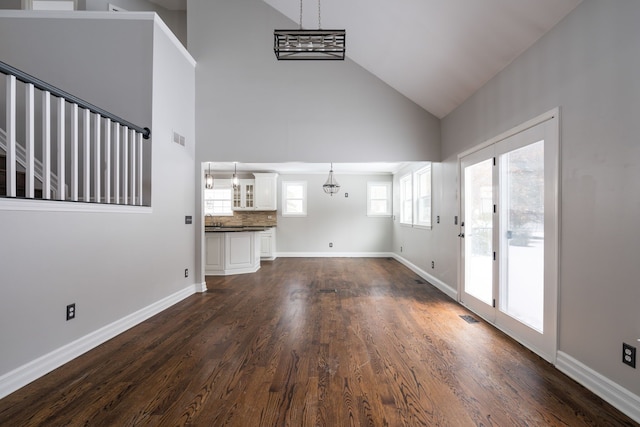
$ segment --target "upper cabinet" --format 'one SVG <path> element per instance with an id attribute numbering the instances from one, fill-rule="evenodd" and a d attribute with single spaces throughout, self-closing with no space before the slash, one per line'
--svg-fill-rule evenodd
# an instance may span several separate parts
<path id="1" fill-rule="evenodd" d="M 255 181 L 251 179 L 239 179 L 239 185 L 233 189 L 233 210 L 255 210 Z"/>
<path id="2" fill-rule="evenodd" d="M 259 210 L 272 211 L 277 210 L 277 173 L 254 173 L 255 179 L 255 210 Z"/>

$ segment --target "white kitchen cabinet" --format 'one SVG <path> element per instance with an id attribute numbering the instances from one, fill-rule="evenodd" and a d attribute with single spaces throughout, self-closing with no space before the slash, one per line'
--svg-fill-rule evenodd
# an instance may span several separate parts
<path id="1" fill-rule="evenodd" d="M 232 210 L 255 210 L 255 180 L 249 179 L 240 179 L 237 187 L 233 189 L 233 203 Z"/>
<path id="2" fill-rule="evenodd" d="M 254 173 L 255 179 L 255 210 L 273 211 L 277 210 L 277 178 L 278 174 L 274 173 Z"/>
<path id="3" fill-rule="evenodd" d="M 215 274 L 215 272 L 222 271 L 224 270 L 224 243 L 225 233 L 205 233 L 205 244 L 206 248 L 205 255 L 205 274 Z"/>
<path id="4" fill-rule="evenodd" d="M 276 228 L 272 227 L 267 230 L 259 233 L 260 235 L 260 256 L 262 260 L 275 260 L 276 256 L 276 234 L 275 229 Z"/>
<path id="5" fill-rule="evenodd" d="M 261 241 L 260 236 L 260 232 L 254 231 L 243 231 L 239 232 L 206 232 L 205 275 L 227 275 L 253 273 L 257 271 L 260 267 L 260 255 L 261 251 L 260 246 Z"/>

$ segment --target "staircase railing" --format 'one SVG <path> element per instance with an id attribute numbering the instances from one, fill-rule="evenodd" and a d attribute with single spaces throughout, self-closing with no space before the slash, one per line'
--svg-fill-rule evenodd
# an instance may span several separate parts
<path id="1" fill-rule="evenodd" d="M 0 197 L 16 197 L 17 165 L 25 169 L 25 198 L 34 199 L 36 179 L 41 182 L 43 199 L 54 199 L 65 201 L 150 206 L 150 184 L 143 188 L 144 172 L 145 157 L 150 157 L 150 149 L 143 148 L 143 139 L 150 139 L 150 129 L 138 126 L 5 63 L 0 62 L 0 73 L 5 74 L 6 128 L 1 134 L 5 143 L 0 145 L 6 156 L 6 194 L 0 194 Z M 36 148 L 36 118 L 40 129 L 40 139 Z M 22 102 L 18 102 L 18 89 L 25 94 Z M 19 129 L 17 125 L 19 117 L 25 126 Z M 36 93 L 39 93 L 41 102 L 36 106 Z M 18 143 L 19 134 L 24 143 Z"/>
<path id="2" fill-rule="evenodd" d="M 26 170 L 27 164 L 27 156 L 25 148 L 21 144 L 17 142 L 15 146 L 16 150 L 16 161 L 20 166 Z M 42 163 L 38 158 L 34 158 L 33 170 L 35 179 L 41 183 L 44 181 L 44 168 Z M 7 153 L 7 145 L 6 134 L 4 130 L 0 127 L 0 151 Z M 57 174 L 51 174 L 51 185 L 53 189 L 58 188 L 58 181 Z M 56 198 L 56 194 L 55 190 L 52 190 L 51 198 Z M 68 190 L 68 184 L 65 188 Z"/>

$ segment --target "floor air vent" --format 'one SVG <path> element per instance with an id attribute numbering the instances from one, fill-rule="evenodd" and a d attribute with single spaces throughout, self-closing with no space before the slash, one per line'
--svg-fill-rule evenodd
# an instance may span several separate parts
<path id="1" fill-rule="evenodd" d="M 472 324 L 473 323 L 478 323 L 479 321 L 472 316 L 468 315 L 460 315 L 460 317 L 468 323 Z"/>
<path id="2" fill-rule="evenodd" d="M 423 280 L 419 279 L 415 279 L 415 283 L 420 284 L 425 284 L 425 282 Z"/>
<path id="3" fill-rule="evenodd" d="M 337 290 L 335 289 L 320 289 L 319 288 L 318 293 L 337 293 Z"/>

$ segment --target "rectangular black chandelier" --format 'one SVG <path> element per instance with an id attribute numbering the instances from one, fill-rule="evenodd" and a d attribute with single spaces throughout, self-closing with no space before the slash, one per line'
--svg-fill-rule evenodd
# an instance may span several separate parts
<path id="1" fill-rule="evenodd" d="M 293 30 L 276 30 L 274 32 L 274 52 L 278 60 L 344 60 L 346 49 L 346 30 L 305 30 L 301 29 Z"/>

